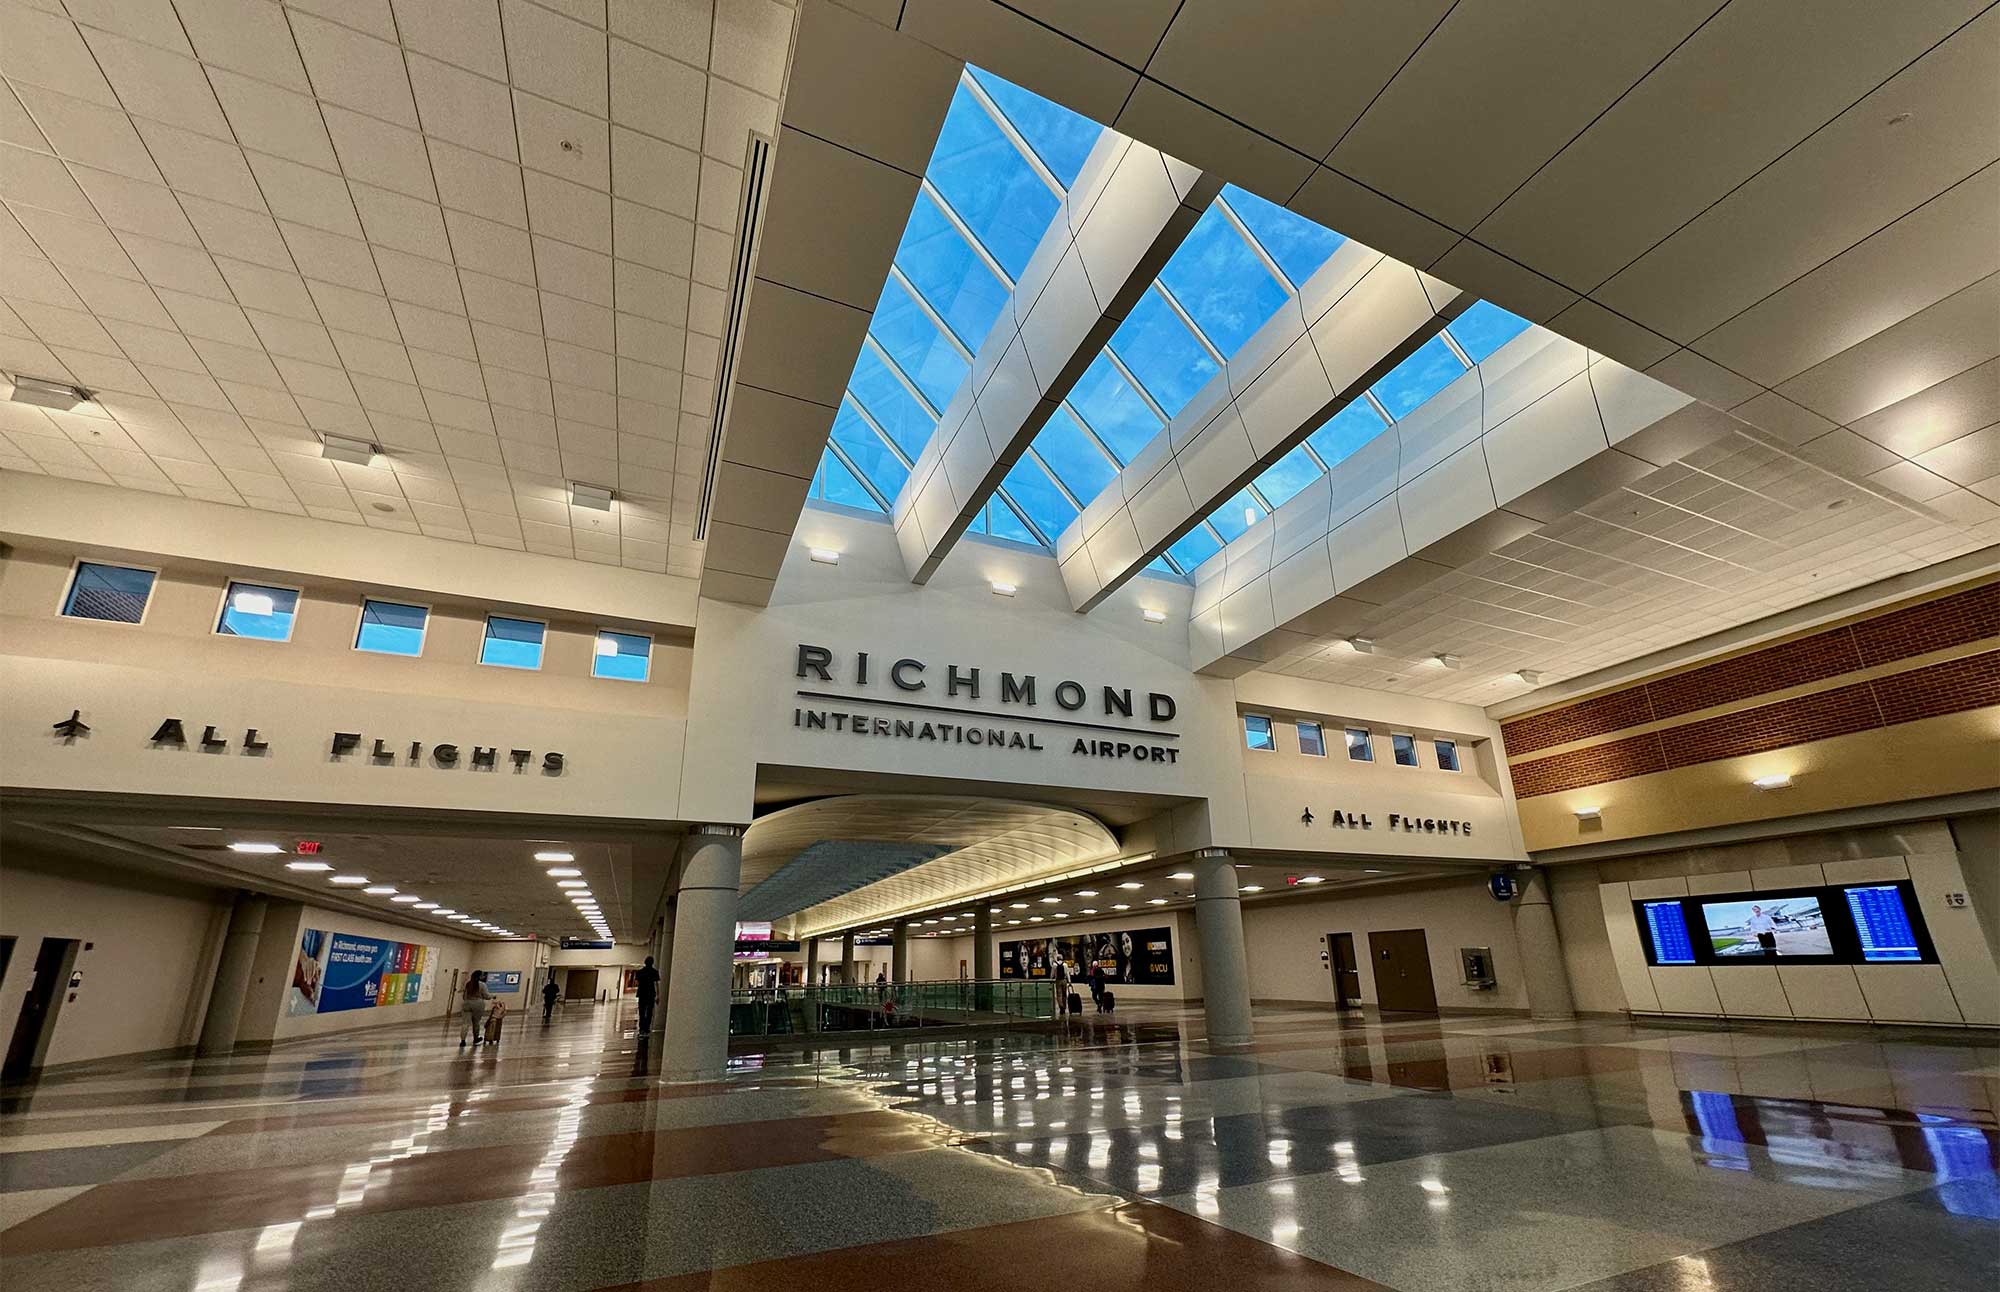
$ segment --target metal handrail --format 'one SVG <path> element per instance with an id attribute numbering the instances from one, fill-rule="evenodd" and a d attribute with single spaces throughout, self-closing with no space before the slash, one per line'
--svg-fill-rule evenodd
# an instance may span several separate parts
<path id="1" fill-rule="evenodd" d="M 730 1026 L 731 1035 L 766 1035 L 796 1032 L 863 1030 L 887 1026 L 926 1026 L 998 1022 L 1008 1019 L 1041 1020 L 1055 1015 L 1053 984 L 1045 980 L 997 979 L 951 979 L 914 982 L 792 985 L 731 991 Z"/>

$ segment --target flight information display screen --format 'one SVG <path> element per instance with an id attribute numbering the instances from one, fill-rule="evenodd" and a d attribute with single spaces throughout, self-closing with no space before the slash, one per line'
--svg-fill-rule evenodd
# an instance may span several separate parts
<path id="1" fill-rule="evenodd" d="M 1859 939 L 1863 961 L 1868 962 L 1914 962 L 1924 959 L 1900 886 L 1892 884 L 1847 887 L 1843 891 Z"/>
<path id="2" fill-rule="evenodd" d="M 1691 965 L 1695 963 L 1693 943 L 1682 905 L 1678 900 L 1642 902 L 1646 924 L 1650 937 L 1654 963 L 1665 965 Z"/>

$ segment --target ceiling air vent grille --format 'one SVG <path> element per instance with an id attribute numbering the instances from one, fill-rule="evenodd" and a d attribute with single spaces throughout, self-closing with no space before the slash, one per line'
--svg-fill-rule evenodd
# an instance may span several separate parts
<path id="1" fill-rule="evenodd" d="M 752 132 L 747 146 L 723 339 L 716 373 L 714 406 L 694 536 L 697 541 L 705 541 L 733 388 L 733 379 L 757 247 L 756 242 L 767 188 L 773 143 L 769 138 Z"/>

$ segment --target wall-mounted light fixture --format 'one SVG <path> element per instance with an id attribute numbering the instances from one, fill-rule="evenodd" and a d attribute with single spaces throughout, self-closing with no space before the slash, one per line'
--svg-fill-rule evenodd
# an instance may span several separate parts
<path id="1" fill-rule="evenodd" d="M 1462 659 L 1458 655 L 1447 653 L 1439 653 L 1434 656 L 1435 661 L 1442 667 L 1449 670 L 1456 670 L 1462 668 Z"/>
<path id="2" fill-rule="evenodd" d="M 1755 778 L 1752 782 L 1753 786 L 1761 790 L 1774 790 L 1789 787 L 1792 783 L 1792 777 L 1787 773 L 1778 773 Z"/>
<path id="3" fill-rule="evenodd" d="M 1167 616 L 1165 611 L 1152 608 L 1146 608 L 1141 611 L 1144 621 L 1151 624 L 1159 624 L 1164 622 Z"/>
<path id="4" fill-rule="evenodd" d="M 836 550 L 819 547 L 813 547 L 808 549 L 810 558 L 813 562 L 830 565 L 838 565 L 841 554 Z"/>
<path id="5" fill-rule="evenodd" d="M 615 497 L 614 491 L 606 487 L 572 481 L 569 485 L 572 505 L 600 511 L 610 511 Z"/>
<path id="6" fill-rule="evenodd" d="M 1516 676 L 1524 683 L 1531 686 L 1537 686 L 1542 682 L 1543 673 L 1537 670 L 1524 669 L 1517 671 Z"/>
<path id="7" fill-rule="evenodd" d="M 10 401 L 63 411 L 68 411 L 93 398 L 89 391 L 65 383 L 16 374 L 11 379 L 12 389 L 8 397 Z"/>
<path id="8" fill-rule="evenodd" d="M 1588 806 L 1574 809 L 1574 814 L 1578 820 L 1595 820 L 1601 818 L 1601 806 Z"/>
<path id="9" fill-rule="evenodd" d="M 1375 649 L 1375 641 L 1371 638 L 1357 636 L 1346 639 L 1351 650 L 1358 654 L 1373 654 Z"/>
<path id="10" fill-rule="evenodd" d="M 1013 597 L 1018 590 L 1016 585 L 1005 581 L 993 580 L 989 585 L 993 594 L 1005 597 Z"/>
<path id="11" fill-rule="evenodd" d="M 378 447 L 370 442 L 332 434 L 322 433 L 322 456 L 327 459 L 362 466 L 370 465 L 373 459 L 379 452 Z"/>

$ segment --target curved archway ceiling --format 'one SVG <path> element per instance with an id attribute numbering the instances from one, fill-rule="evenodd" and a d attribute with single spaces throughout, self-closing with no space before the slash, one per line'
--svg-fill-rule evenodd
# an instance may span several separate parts
<path id="1" fill-rule="evenodd" d="M 1116 855 L 1119 843 L 1109 828 L 1090 815 L 1060 806 L 967 796 L 859 795 L 816 800 L 761 817 L 745 835 L 739 918 L 772 921 L 796 914 L 804 928 L 827 929 L 860 925 L 914 906 L 947 903 L 972 894 L 1057 873 Z"/>

